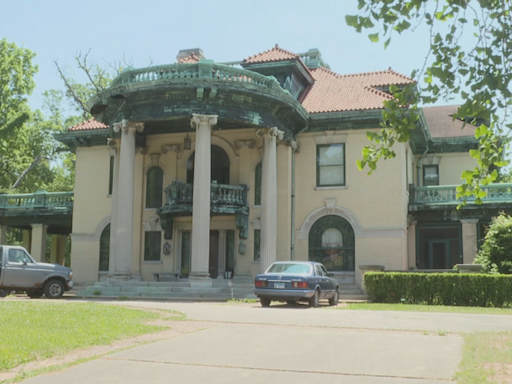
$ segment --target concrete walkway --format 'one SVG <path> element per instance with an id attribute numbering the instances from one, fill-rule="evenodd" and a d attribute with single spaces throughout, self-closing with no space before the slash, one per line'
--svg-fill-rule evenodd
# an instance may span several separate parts
<path id="1" fill-rule="evenodd" d="M 186 313 L 191 320 L 208 321 L 209 325 L 201 330 L 109 355 L 55 374 L 41 376 L 25 381 L 33 384 L 104 383 L 206 383 L 210 384 L 223 383 L 309 383 L 313 382 L 363 384 L 420 384 L 450 382 L 459 364 L 463 343 L 462 337 L 456 333 L 462 331 L 512 329 L 512 320 L 509 316 L 441 314 L 402 312 L 353 311 L 329 309 L 310 309 L 304 306 L 277 306 L 262 308 L 258 305 L 247 305 L 152 302 L 111 302 L 116 305 L 176 310 Z M 439 330 L 454 332 L 445 336 Z"/>

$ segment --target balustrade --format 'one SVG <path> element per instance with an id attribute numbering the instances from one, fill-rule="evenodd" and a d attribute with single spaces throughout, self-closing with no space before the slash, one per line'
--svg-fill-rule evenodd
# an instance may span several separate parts
<path id="1" fill-rule="evenodd" d="M 214 182 L 211 185 L 211 204 L 221 206 L 247 206 L 247 187 L 243 185 L 239 186 L 232 185 L 218 184 Z M 170 206 L 175 205 L 192 204 L 193 200 L 193 185 L 180 182 L 172 182 L 165 190 L 167 201 L 166 205 Z"/>
<path id="2" fill-rule="evenodd" d="M 181 63 L 151 67 L 139 69 L 130 69 L 123 72 L 112 82 L 112 86 L 154 81 L 165 80 L 196 79 L 208 79 L 224 81 L 234 83 L 248 83 L 265 88 L 272 89 L 282 89 L 275 77 L 262 75 L 258 73 L 222 64 L 204 63 L 201 62 L 196 64 L 185 64 Z M 206 68 L 211 70 L 203 70 Z"/>
<path id="3" fill-rule="evenodd" d="M 410 190 L 410 205 L 433 204 L 460 204 L 462 199 L 457 198 L 456 186 L 452 185 L 445 186 L 413 187 Z M 492 184 L 485 186 L 480 188 L 488 194 L 482 198 L 483 203 L 498 202 L 512 202 L 512 184 Z M 474 203 L 475 197 L 467 198 L 467 203 Z"/>
<path id="4" fill-rule="evenodd" d="M 0 209 L 8 210 L 42 208 L 73 208 L 74 192 L 53 192 L 39 191 L 33 194 L 4 194 L 0 195 Z"/>

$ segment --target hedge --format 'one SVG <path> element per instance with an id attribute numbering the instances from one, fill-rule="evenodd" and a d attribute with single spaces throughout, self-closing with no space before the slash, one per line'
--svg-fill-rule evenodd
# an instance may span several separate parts
<path id="1" fill-rule="evenodd" d="M 365 287 L 370 300 L 381 303 L 398 303 L 457 306 L 490 307 L 502 307 L 506 305 L 512 305 L 512 275 L 467 274 L 421 273 L 369 272 L 364 275 Z"/>

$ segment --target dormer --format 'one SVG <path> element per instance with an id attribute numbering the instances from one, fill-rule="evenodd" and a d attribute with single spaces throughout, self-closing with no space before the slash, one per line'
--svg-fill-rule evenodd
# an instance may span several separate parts
<path id="1" fill-rule="evenodd" d="M 288 91 L 297 100 L 306 88 L 314 83 L 314 79 L 308 68 L 299 55 L 281 48 L 277 44 L 274 48 L 247 58 L 241 62 L 241 66 L 245 69 L 250 70 L 268 76 L 274 76 L 280 84 L 282 88 Z"/>

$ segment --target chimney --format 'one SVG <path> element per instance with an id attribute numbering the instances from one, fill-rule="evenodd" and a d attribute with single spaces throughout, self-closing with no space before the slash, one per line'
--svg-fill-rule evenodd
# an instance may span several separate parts
<path id="1" fill-rule="evenodd" d="M 194 48 L 196 49 L 186 49 L 180 50 L 177 56 L 176 57 L 178 61 L 185 58 L 190 56 L 193 55 L 197 56 L 200 59 L 205 59 L 205 56 L 203 51 L 199 48 Z"/>

